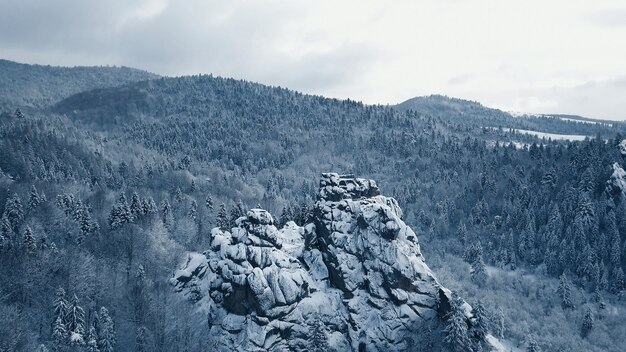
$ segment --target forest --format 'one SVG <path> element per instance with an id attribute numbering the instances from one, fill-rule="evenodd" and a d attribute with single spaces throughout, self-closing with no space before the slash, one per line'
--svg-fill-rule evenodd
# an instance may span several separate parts
<path id="1" fill-rule="evenodd" d="M 518 117 L 471 102 L 439 96 L 424 97 L 405 105 L 383 106 L 302 94 L 288 89 L 214 76 L 161 77 L 129 68 L 103 67 L 64 69 L 4 62 L 1 80 L 0 151 L 0 320 L 13 323 L 0 325 L 0 351 L 196 351 L 208 344 L 204 320 L 185 319 L 194 309 L 192 304 L 178 296 L 168 281 L 188 250 L 202 252 L 208 248 L 211 228 L 229 229 L 250 207 L 268 209 L 282 225 L 290 221 L 303 224 L 310 218 L 321 172 L 349 173 L 376 180 L 386 194 L 395 197 L 404 211 L 404 220 L 418 235 L 424 256 L 441 281 L 469 301 L 485 307 L 492 333 L 510 344 L 511 348 L 532 351 L 619 351 L 626 336 L 624 294 L 626 290 L 626 204 L 620 144 L 626 135 L 624 123 L 592 124 L 550 117 Z M 556 141 L 519 133 L 515 129 L 589 136 L 582 141 Z"/>

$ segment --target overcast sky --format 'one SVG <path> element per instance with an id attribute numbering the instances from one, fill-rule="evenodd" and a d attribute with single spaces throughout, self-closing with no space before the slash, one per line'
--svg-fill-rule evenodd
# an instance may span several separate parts
<path id="1" fill-rule="evenodd" d="M 567 0 L 465 0 L 325 1 L 272 0 L 268 1 L 208 0 L 0 0 L 0 57 L 21 62 L 60 65 L 122 65 L 135 67 L 166 75 L 182 75 L 205 73 L 245 79 L 331 97 L 350 98 L 369 103 L 394 104 L 418 95 L 441 94 L 478 101 L 487 106 L 521 112 L 566 113 L 599 118 L 626 119 L 626 0 L 604 0 L 585 1 Z"/>

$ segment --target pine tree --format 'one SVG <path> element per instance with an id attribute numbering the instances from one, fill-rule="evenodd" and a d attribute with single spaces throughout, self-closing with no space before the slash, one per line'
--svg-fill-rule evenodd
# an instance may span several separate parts
<path id="1" fill-rule="evenodd" d="M 141 213 L 144 215 L 155 214 L 158 210 L 156 204 L 153 199 L 152 196 L 148 196 L 148 198 L 141 201 Z"/>
<path id="2" fill-rule="evenodd" d="M 53 325 L 52 335 L 53 343 L 53 349 L 56 351 L 60 351 L 66 345 L 68 334 L 66 327 L 61 316 L 58 316 Z"/>
<path id="3" fill-rule="evenodd" d="M 499 308 L 497 314 L 495 318 L 495 332 L 498 338 L 502 339 L 504 338 L 504 334 L 506 329 L 504 312 L 503 312 L 502 308 Z"/>
<path id="4" fill-rule="evenodd" d="M 7 217 L 5 213 L 0 219 L 0 240 L 3 242 L 0 242 L 1 249 L 11 250 L 17 247 L 15 242 L 15 235 Z"/>
<path id="5" fill-rule="evenodd" d="M 448 313 L 446 323 L 444 330 L 444 340 L 450 347 L 452 351 L 459 352 L 465 352 L 472 351 L 472 342 L 469 337 L 468 333 L 468 329 L 465 316 L 462 310 L 462 306 L 463 302 L 457 297 L 453 297 L 451 304 L 451 311 Z"/>
<path id="6" fill-rule="evenodd" d="M 571 294 L 571 288 L 566 276 L 563 273 L 560 278 L 560 282 L 557 293 L 558 292 L 560 296 L 563 309 L 574 308 L 574 305 L 572 301 Z"/>
<path id="7" fill-rule="evenodd" d="M 179 186 L 176 190 L 175 195 L 175 203 L 178 204 L 182 203 L 183 197 L 182 191 L 181 190 Z"/>
<path id="8" fill-rule="evenodd" d="M 22 205 L 21 199 L 17 193 L 14 193 L 13 196 L 6 201 L 4 213 L 14 231 L 18 234 L 18 228 L 21 221 L 24 216 L 24 211 Z"/>
<path id="9" fill-rule="evenodd" d="M 96 221 L 92 219 L 91 214 L 89 207 L 85 205 L 78 199 L 75 203 L 74 211 L 73 216 L 75 222 L 79 225 L 80 233 L 79 237 L 77 239 L 77 243 L 80 244 L 84 242 L 84 240 L 94 233 L 99 229 L 99 225 Z"/>
<path id="10" fill-rule="evenodd" d="M 66 294 L 63 288 L 59 287 L 55 292 L 56 297 L 53 303 L 53 308 L 54 312 L 55 322 L 60 319 L 62 323 L 65 323 L 65 318 L 68 313 L 68 303 L 66 299 Z"/>
<path id="11" fill-rule="evenodd" d="M 83 308 L 79 306 L 78 296 L 74 294 L 71 301 L 69 303 L 65 320 L 67 329 L 70 334 L 72 334 L 78 338 L 79 336 L 82 341 L 85 331 L 85 314 Z"/>
<path id="12" fill-rule="evenodd" d="M 585 315 L 584 315 L 581 329 L 581 333 L 582 337 L 586 337 L 591 331 L 593 329 L 594 323 L 593 313 L 590 307 L 585 308 Z"/>
<path id="13" fill-rule="evenodd" d="M 286 206 L 284 206 L 281 214 L 280 221 L 280 226 L 283 226 L 288 222 L 293 220 L 293 217 L 292 212 L 290 207 Z"/>
<path id="14" fill-rule="evenodd" d="M 95 327 L 91 324 L 86 340 L 86 352 L 100 352 L 99 348 L 98 347 L 98 339 Z"/>
<path id="15" fill-rule="evenodd" d="M 31 188 L 29 195 L 28 204 L 28 208 L 31 210 L 37 208 L 42 202 L 42 201 L 39 195 L 35 186 L 36 185 L 32 185 Z"/>
<path id="16" fill-rule="evenodd" d="M 540 352 L 541 350 L 534 336 L 530 336 L 529 338 L 528 345 L 526 351 L 529 352 Z"/>
<path id="17" fill-rule="evenodd" d="M 122 192 L 116 203 L 113 207 L 110 214 L 109 219 L 109 225 L 114 229 L 118 228 L 125 224 L 130 222 L 133 220 L 131 212 L 124 193 Z"/>
<path id="18" fill-rule="evenodd" d="M 461 241 L 464 245 L 467 239 L 467 230 L 466 226 L 464 222 L 460 222 L 458 226 L 456 234 L 459 239 Z"/>
<path id="19" fill-rule="evenodd" d="M 169 227 L 173 224 L 174 220 L 170 203 L 166 199 L 162 201 L 161 206 L 161 217 L 164 224 Z"/>
<path id="20" fill-rule="evenodd" d="M 113 321 L 110 316 L 107 309 L 102 306 L 97 316 L 97 323 L 96 330 L 98 338 L 98 347 L 101 352 L 113 352 L 116 340 L 115 335 L 115 329 Z"/>
<path id="21" fill-rule="evenodd" d="M 478 343 L 485 341 L 486 336 L 489 332 L 489 322 L 490 320 L 487 312 L 485 308 L 481 302 L 475 302 L 473 309 L 473 318 L 471 331 L 474 338 L 480 342 Z"/>
<path id="22" fill-rule="evenodd" d="M 210 213 L 213 211 L 213 207 L 214 205 L 213 200 L 211 196 L 212 195 L 207 195 L 206 199 L 205 200 L 205 205 L 209 213 Z"/>
<path id="23" fill-rule="evenodd" d="M 188 216 L 195 221 L 196 219 L 197 221 L 197 201 L 194 199 L 193 199 L 190 204 L 189 213 L 188 211 Z"/>
<path id="24" fill-rule="evenodd" d="M 236 205 L 231 208 L 230 214 L 230 218 L 229 227 L 234 227 L 237 219 L 245 215 L 245 210 L 242 202 L 240 200 Z"/>
<path id="25" fill-rule="evenodd" d="M 471 264 L 472 271 L 471 273 L 472 279 L 476 284 L 480 285 L 484 284 L 487 278 L 486 266 L 483 260 L 482 256 L 481 251 L 476 254 Z"/>
<path id="26" fill-rule="evenodd" d="M 26 249 L 29 253 L 33 253 L 37 250 L 36 242 L 33 235 L 31 228 L 27 225 L 25 228 L 24 235 L 23 234 L 24 241 L 24 245 Z"/>
<path id="27" fill-rule="evenodd" d="M 220 206 L 220 209 L 217 217 L 216 224 L 219 228 L 223 230 L 227 230 L 229 224 L 226 210 L 226 206 L 223 202 Z"/>
<path id="28" fill-rule="evenodd" d="M 134 191 L 131 197 L 130 212 L 133 218 L 136 219 L 143 215 L 143 210 L 141 201 L 137 193 L 135 192 Z"/>

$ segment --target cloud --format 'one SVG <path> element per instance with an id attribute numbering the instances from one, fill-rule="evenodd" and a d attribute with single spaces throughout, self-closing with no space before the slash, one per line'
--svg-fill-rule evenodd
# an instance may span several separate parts
<path id="1" fill-rule="evenodd" d="M 593 12 L 585 17 L 586 19 L 593 24 L 599 27 L 605 27 L 609 28 L 616 27 L 626 27 L 626 8 L 618 8 L 616 9 L 606 9 L 598 11 Z"/>
<path id="2" fill-rule="evenodd" d="M 28 63 L 33 56 L 57 60 L 51 64 L 76 64 L 78 60 L 88 64 L 114 64 L 138 67 L 162 74 L 175 75 L 209 73 L 264 82 L 320 94 L 326 89 L 347 84 L 353 76 L 360 75 L 376 57 L 376 50 L 366 44 L 345 42 L 316 47 L 316 42 L 324 42 L 325 33 L 314 28 L 303 27 L 299 24 L 307 21 L 307 12 L 290 1 L 272 1 L 261 3 L 241 1 L 152 1 L 142 0 L 130 2 L 121 0 L 99 1 L 65 0 L 52 2 L 28 0 L 9 0 L 0 13 L 0 49 L 18 56 Z"/>

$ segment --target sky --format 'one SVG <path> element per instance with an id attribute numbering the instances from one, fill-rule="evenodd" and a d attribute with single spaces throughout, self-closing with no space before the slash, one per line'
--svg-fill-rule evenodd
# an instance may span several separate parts
<path id="1" fill-rule="evenodd" d="M 371 104 L 396 104 L 415 96 L 438 94 L 477 101 L 487 106 L 515 112 L 575 114 L 595 118 L 626 120 L 626 0 L 515 0 L 346 0 L 342 1 L 268 0 L 131 0 L 0 0 L 0 58 L 21 62 L 67 66 L 82 65 L 124 65 L 172 76 L 206 73 L 249 80 L 335 98 L 349 98 Z"/>

